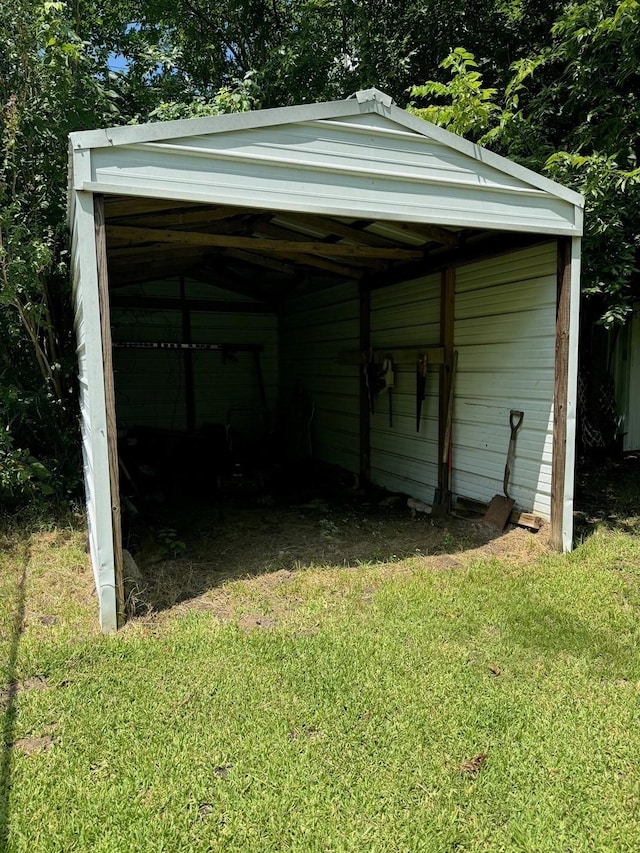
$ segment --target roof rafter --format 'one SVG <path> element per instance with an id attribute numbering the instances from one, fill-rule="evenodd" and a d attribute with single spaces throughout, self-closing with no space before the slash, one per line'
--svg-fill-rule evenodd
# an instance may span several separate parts
<path id="1" fill-rule="evenodd" d="M 154 229 L 131 226 L 111 225 L 107 227 L 107 235 L 111 238 L 127 240 L 131 243 L 162 242 L 199 246 L 239 249 L 279 254 L 318 254 L 332 257 L 401 260 L 419 259 L 424 256 L 424 250 L 393 247 L 373 247 L 315 241 L 280 240 L 212 234 L 200 232 L 163 229 Z"/>

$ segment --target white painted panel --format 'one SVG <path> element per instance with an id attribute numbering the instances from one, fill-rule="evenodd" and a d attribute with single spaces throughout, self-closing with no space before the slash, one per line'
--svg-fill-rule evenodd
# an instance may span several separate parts
<path id="1" fill-rule="evenodd" d="M 281 403 L 285 411 L 298 382 L 310 394 L 315 404 L 315 413 L 312 425 L 312 444 L 314 457 L 357 473 L 360 467 L 359 426 L 359 398 L 360 376 L 358 367 L 341 365 L 336 362 L 342 350 L 359 350 L 359 301 L 357 285 L 350 282 L 309 293 L 289 300 L 280 321 L 280 373 L 282 380 Z"/>
<path id="2" fill-rule="evenodd" d="M 577 393 L 579 337 L 581 280 L 581 237 L 573 237 L 571 243 L 570 298 L 566 414 L 566 433 L 565 437 L 566 449 L 562 514 L 562 548 L 564 552 L 572 551 L 573 545 L 575 471 L 576 459 Z"/>
<path id="3" fill-rule="evenodd" d="M 375 127 L 368 117 L 355 120 L 299 122 L 107 147 L 94 150 L 91 156 L 91 189 L 272 209 L 295 210 L 407 221 L 418 221 L 465 227 L 482 227 L 549 233 L 577 233 L 581 226 L 575 205 L 497 167 L 432 138 L 421 136 L 387 120 Z"/>
<path id="4" fill-rule="evenodd" d="M 510 435 L 509 414 L 511 409 L 524 411 L 524 421 L 518 436 L 509 492 L 523 510 L 533 510 L 549 520 L 552 451 L 555 344 L 555 314 L 557 283 L 557 245 L 553 242 L 461 267 L 457 271 L 455 310 L 455 347 L 458 351 L 453 438 L 453 490 L 455 494 L 485 501 L 502 491 L 504 470 Z"/>
<path id="5" fill-rule="evenodd" d="M 405 132 L 395 133 L 382 133 L 376 128 L 359 124 L 349 127 L 342 123 L 315 122 L 308 124 L 298 124 L 205 136 L 183 137 L 159 143 L 146 143 L 145 147 L 152 146 L 154 151 L 188 151 L 222 159 L 268 163 L 277 166 L 287 162 L 300 166 L 325 168 L 329 161 L 333 170 L 361 172 L 365 170 L 380 171 L 386 176 L 399 176 L 411 181 L 423 180 L 457 182 L 534 192 L 534 188 L 515 178 L 437 142 Z"/>
<path id="6" fill-rule="evenodd" d="M 78 192 L 75 200 L 72 248 L 72 268 L 79 381 L 81 432 L 87 513 L 89 545 L 99 606 L 100 625 L 105 632 L 115 630 L 117 626 L 110 483 L 109 478 L 103 367 L 92 194 Z"/>
<path id="7" fill-rule="evenodd" d="M 371 419 L 371 481 L 394 491 L 399 491 L 432 503 L 437 482 L 439 368 L 433 366 L 427 375 L 426 398 L 423 402 L 419 430 L 417 430 L 416 405 L 416 365 L 396 365 L 395 385 L 392 394 L 392 426 L 389 425 L 388 392 L 384 392 L 375 399 L 376 410 Z M 371 332 L 372 346 L 376 348 L 439 346 L 440 326 L 440 274 L 425 277 L 374 291 L 371 302 Z"/>

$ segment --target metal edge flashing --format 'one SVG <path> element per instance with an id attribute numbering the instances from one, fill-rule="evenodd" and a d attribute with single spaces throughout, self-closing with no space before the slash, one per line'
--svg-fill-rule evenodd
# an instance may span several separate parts
<path id="1" fill-rule="evenodd" d="M 291 106 L 198 118 L 115 127 L 70 133 L 71 144 L 74 150 L 110 147 L 135 143 L 157 141 L 185 136 L 195 136 L 272 126 L 316 119 L 356 115 L 377 110 L 378 101 L 368 100 L 362 103 L 354 99 Z"/>
<path id="2" fill-rule="evenodd" d="M 199 118 L 125 126 L 70 133 L 70 144 L 75 152 L 90 149 L 166 140 L 183 136 L 196 136 L 322 119 L 345 117 L 371 112 L 376 112 L 421 135 L 435 140 L 476 160 L 530 184 L 579 208 L 585 207 L 583 196 L 531 170 L 407 112 L 395 105 L 390 96 L 374 88 L 355 93 L 350 99 Z"/>
<path id="3" fill-rule="evenodd" d="M 240 202 L 237 194 L 228 189 L 225 193 L 220 193 L 179 190 L 170 190 L 163 186 L 153 187 L 138 187 L 98 181 L 84 181 L 79 189 L 90 192 L 111 195 L 191 202 L 195 204 L 217 204 L 231 206 L 247 207 L 246 203 Z M 377 211 L 384 220 L 407 223 L 428 224 L 458 227 L 478 227 L 477 220 L 471 218 L 466 220 L 441 214 L 430 216 L 430 210 L 422 205 L 416 205 L 419 213 L 406 210 L 401 214 L 390 211 Z M 299 212 L 341 217 L 360 216 L 364 211 L 352 203 L 348 209 L 327 203 L 317 203 L 312 206 L 305 200 L 298 202 L 289 197 L 286 204 L 282 202 L 276 209 L 283 212 Z M 484 229 L 499 232 L 512 232 L 538 234 L 552 236 L 575 236 L 579 233 L 574 225 L 568 224 L 553 226 L 546 224 L 519 223 L 512 219 L 491 230 L 487 224 Z M 258 200 L 252 199 L 250 208 L 258 210 L 274 210 L 273 204 L 262 203 Z M 482 188 L 477 188 L 478 192 L 482 193 Z"/>
<path id="4" fill-rule="evenodd" d="M 581 237 L 573 237 L 571 248 L 571 277 L 570 288 L 571 294 L 569 344 L 566 438 L 566 453 L 564 495 L 562 514 L 562 545 L 564 553 L 573 550 L 573 525 L 575 470 L 576 455 L 575 450 L 577 410 L 578 345 L 580 313 L 581 246 Z"/>

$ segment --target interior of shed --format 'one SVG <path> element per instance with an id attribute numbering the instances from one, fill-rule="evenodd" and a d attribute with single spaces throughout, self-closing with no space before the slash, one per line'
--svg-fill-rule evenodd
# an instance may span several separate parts
<path id="1" fill-rule="evenodd" d="M 126 545 L 128 521 L 179 498 L 184 507 L 194 500 L 248 506 L 284 498 L 304 504 L 320 496 L 363 495 L 368 484 L 402 496 L 404 513 L 408 496 L 425 507 L 447 507 L 446 445 L 454 360 L 450 269 L 468 259 L 527 244 L 531 237 L 484 231 L 469 231 L 415 223 L 378 221 L 106 195 L 104 207 L 121 499 Z"/>

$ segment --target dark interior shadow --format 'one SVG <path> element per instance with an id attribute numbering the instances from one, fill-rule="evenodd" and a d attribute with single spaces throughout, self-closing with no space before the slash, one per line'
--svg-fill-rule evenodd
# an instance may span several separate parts
<path id="1" fill-rule="evenodd" d="M 21 574 L 16 589 L 14 618 L 10 629 L 11 633 L 6 668 L 6 688 L 0 692 L 0 709 L 2 713 L 2 753 L 0 757 L 0 853 L 4 853 L 8 850 L 9 834 L 10 806 L 14 732 L 17 712 L 17 701 L 18 685 L 16 680 L 18 652 L 25 621 L 26 591 L 26 581 L 28 560 L 24 554 Z"/>
<path id="2" fill-rule="evenodd" d="M 575 507 L 575 537 L 577 542 L 583 541 L 599 526 L 628 533 L 640 534 L 640 452 L 615 459 L 608 458 L 583 460 L 578 464 L 576 472 Z"/>
<path id="3" fill-rule="evenodd" d="M 226 493 L 210 501 L 176 500 L 167 503 L 147 525 L 147 540 L 138 542 L 139 549 L 134 556 L 143 574 L 146 590 L 142 598 L 153 611 L 160 611 L 189 600 L 232 580 L 282 571 L 291 572 L 303 567 L 352 567 L 400 561 L 409 557 L 451 554 L 483 545 L 496 535 L 468 521 L 453 518 L 435 519 L 418 511 L 412 515 L 405 496 L 394 501 L 387 493 L 374 491 L 364 492 L 349 489 L 330 492 L 317 488 L 306 495 L 280 494 L 276 496 L 251 493 Z"/>

